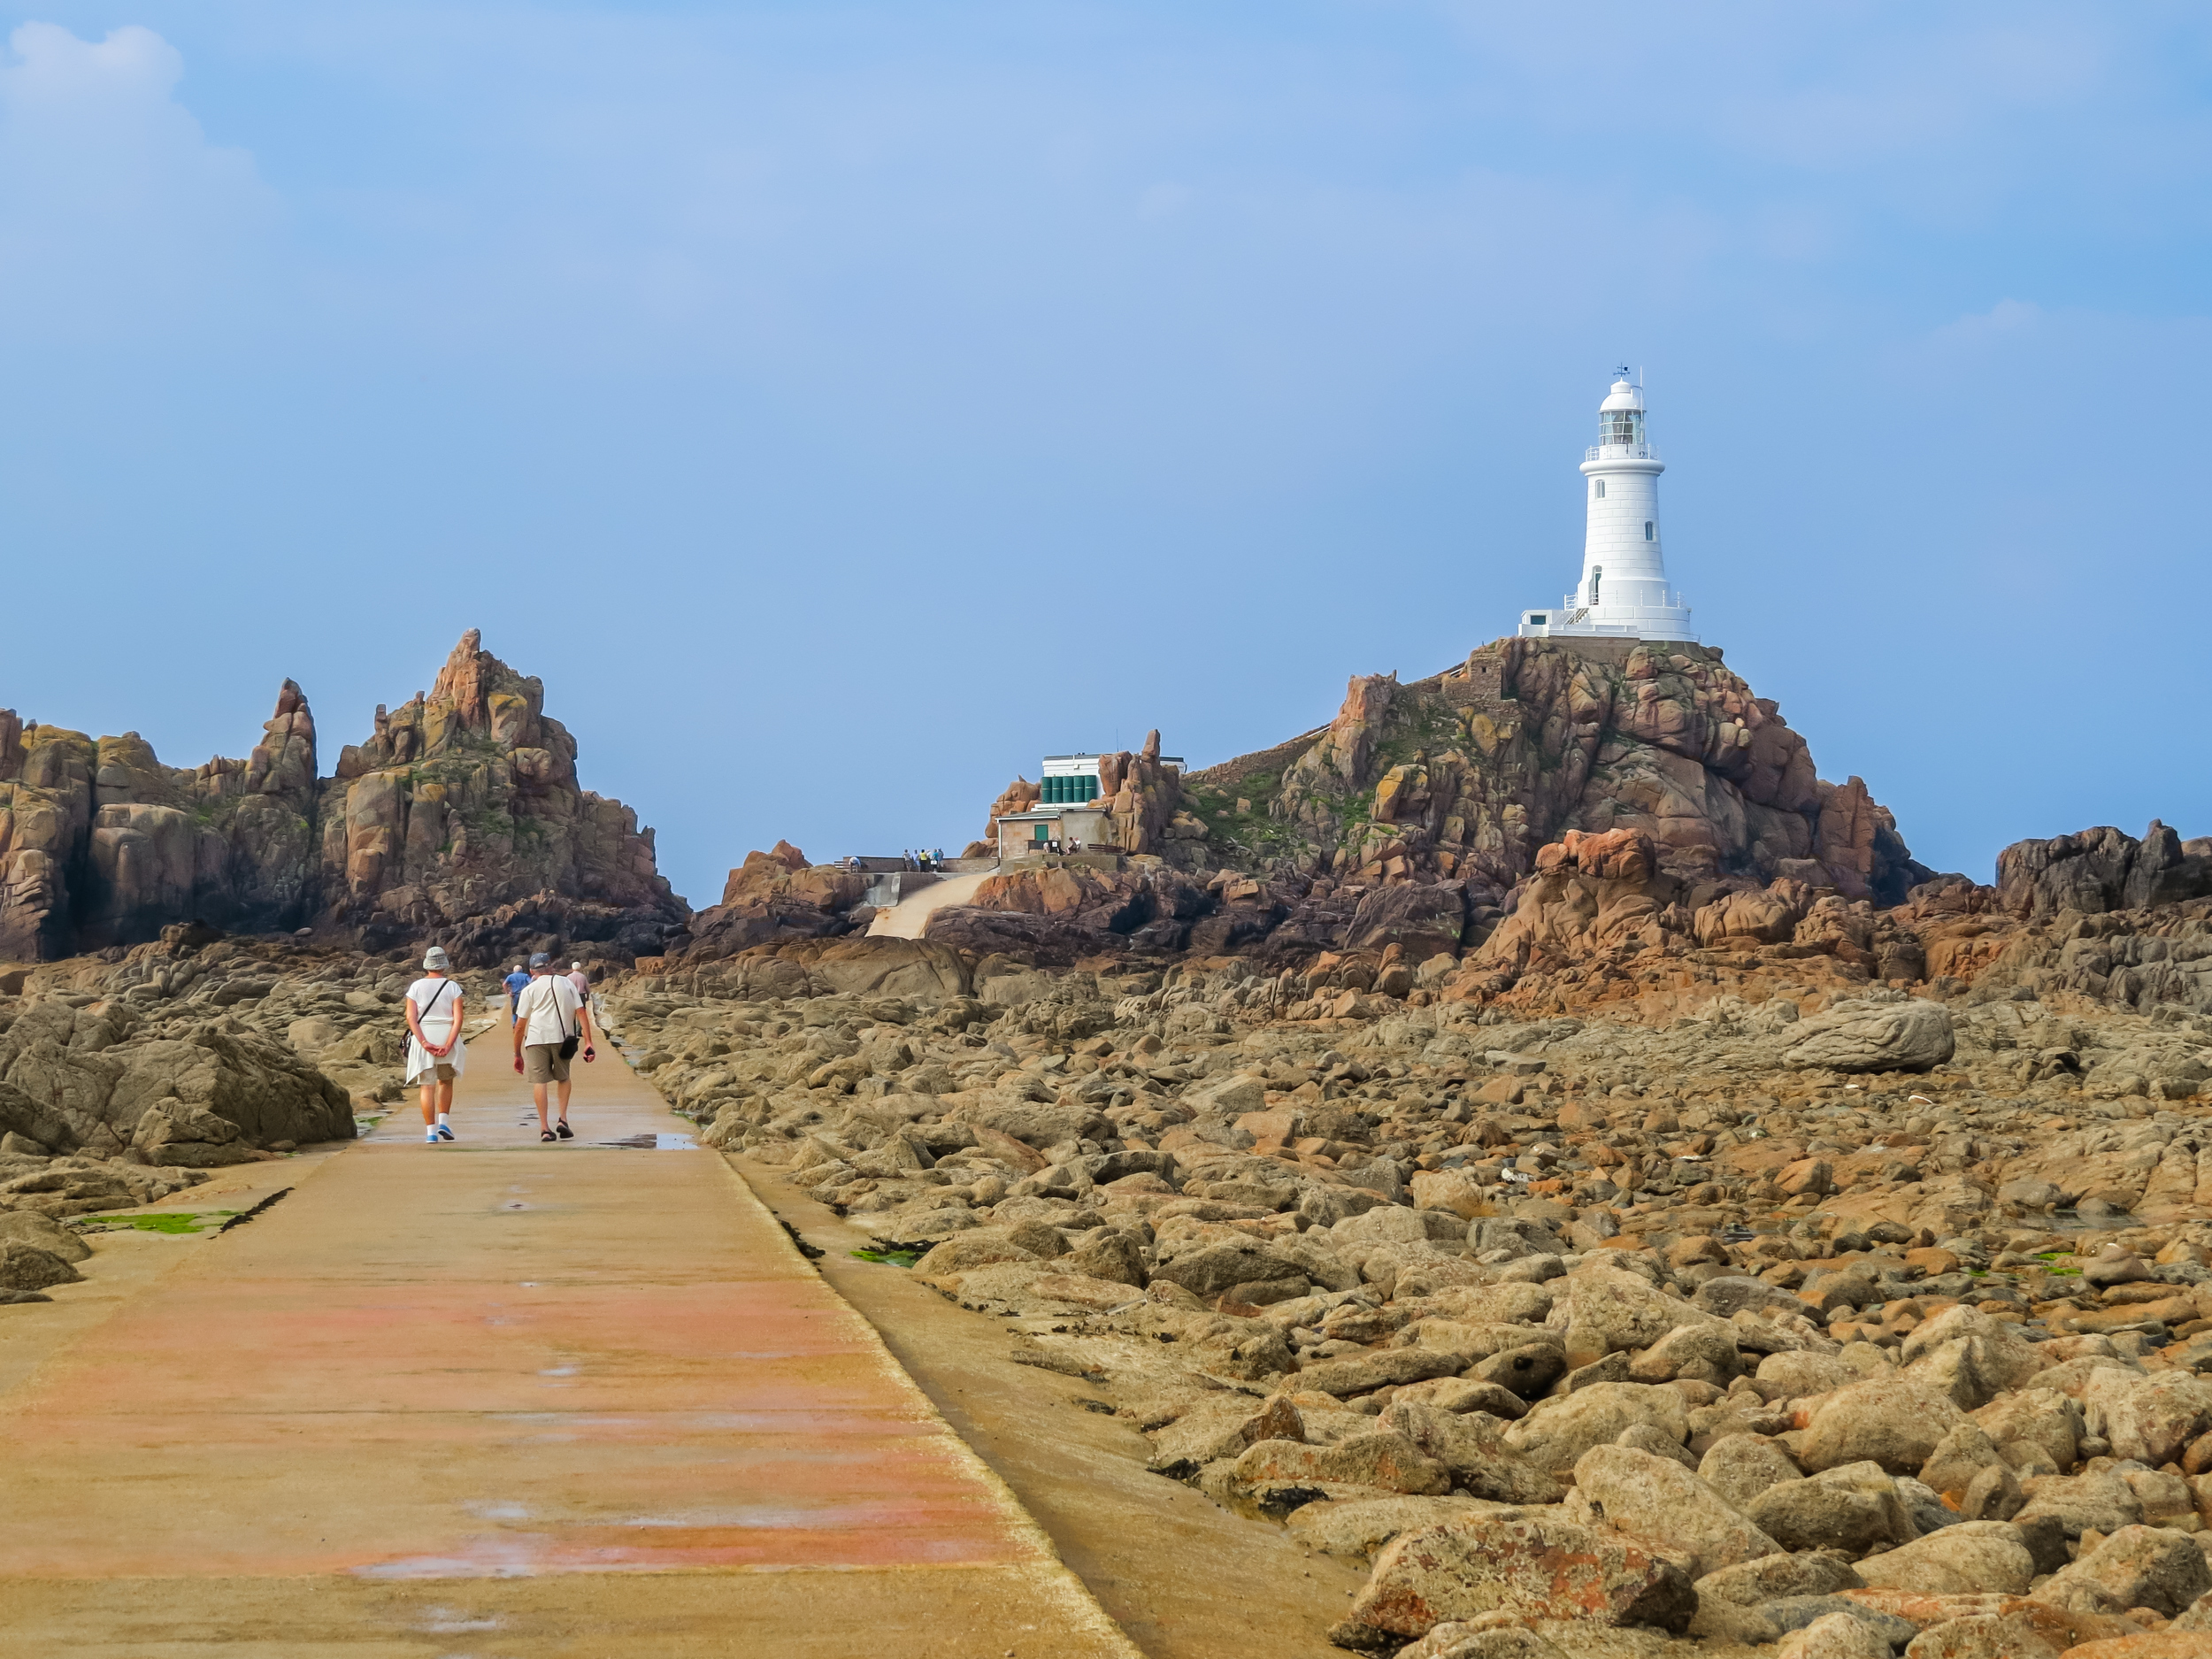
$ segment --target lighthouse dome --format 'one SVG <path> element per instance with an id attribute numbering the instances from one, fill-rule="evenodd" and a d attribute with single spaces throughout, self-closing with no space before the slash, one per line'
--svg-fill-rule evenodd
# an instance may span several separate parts
<path id="1" fill-rule="evenodd" d="M 1642 412 L 1646 409 L 1642 388 L 1628 380 L 1626 370 L 1622 370 L 1601 405 L 1601 413 L 1625 411 Z"/>

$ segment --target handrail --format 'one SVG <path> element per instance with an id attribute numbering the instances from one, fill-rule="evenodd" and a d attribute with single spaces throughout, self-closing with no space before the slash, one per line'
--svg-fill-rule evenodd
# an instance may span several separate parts
<path id="1" fill-rule="evenodd" d="M 1586 462 L 1603 459 L 1659 459 L 1655 447 L 1647 443 L 1639 445 L 1609 444 L 1589 447 L 1586 451 Z"/>

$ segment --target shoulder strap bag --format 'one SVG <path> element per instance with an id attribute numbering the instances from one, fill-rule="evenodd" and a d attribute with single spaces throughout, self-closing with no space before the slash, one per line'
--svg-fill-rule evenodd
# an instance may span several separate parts
<path id="1" fill-rule="evenodd" d="M 552 1010 L 556 1015 L 557 1029 L 561 1032 L 563 1040 L 558 1051 L 563 1061 L 572 1059 L 578 1051 L 580 1041 L 580 1034 L 567 1031 L 563 1013 L 559 1007 L 557 977 L 549 974 L 545 983 Z"/>
<path id="2" fill-rule="evenodd" d="M 417 1010 L 417 1024 L 427 1018 L 453 981 L 449 979 L 442 979 L 436 991 L 427 1004 Z M 406 1041 L 413 1039 L 415 1035 L 414 1029 L 403 1019 L 403 1048 Z M 427 1045 L 424 1044 L 425 1051 L 427 1052 Z"/>

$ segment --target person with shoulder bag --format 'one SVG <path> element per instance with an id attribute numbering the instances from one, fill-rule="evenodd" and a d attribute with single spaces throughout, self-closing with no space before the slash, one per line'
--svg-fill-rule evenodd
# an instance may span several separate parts
<path id="1" fill-rule="evenodd" d="M 553 972 L 550 956 L 541 951 L 529 958 L 531 982 L 518 997 L 513 1026 L 514 1067 L 531 1083 L 543 1143 L 574 1138 L 567 1121 L 571 1094 L 571 1062 L 580 1047 L 586 1063 L 595 1060 L 588 1011 L 572 982 Z M 557 1087 L 558 1120 L 548 1123 L 549 1089 Z"/>
<path id="2" fill-rule="evenodd" d="M 463 993 L 457 982 L 448 977 L 451 964 L 446 950 L 434 946 L 426 952 L 423 963 L 426 976 L 413 982 L 405 993 L 407 1085 L 420 1082 L 420 1102 L 427 1145 L 451 1141 L 457 1139 L 449 1121 L 456 1079 L 464 1068 L 465 1049 L 463 1041 Z"/>

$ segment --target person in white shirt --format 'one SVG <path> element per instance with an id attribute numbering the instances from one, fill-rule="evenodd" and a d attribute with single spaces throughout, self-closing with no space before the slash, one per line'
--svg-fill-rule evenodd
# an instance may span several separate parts
<path id="1" fill-rule="evenodd" d="M 410 1034 L 407 1045 L 405 1082 L 419 1085 L 426 1143 L 434 1145 L 456 1139 L 449 1121 L 456 1079 L 465 1067 L 465 1048 L 462 1040 L 464 995 L 459 983 L 449 977 L 451 964 L 444 949 L 434 946 L 426 952 L 423 962 L 426 976 L 411 983 L 405 995 L 406 1021 Z"/>
<path id="2" fill-rule="evenodd" d="M 571 1095 L 571 1061 L 563 1049 L 574 1041 L 582 1043 L 582 1056 L 588 1064 L 595 1059 L 588 1014 L 574 986 L 567 978 L 553 973 L 549 955 L 541 952 L 530 957 L 531 984 L 521 993 L 513 1025 L 515 1069 L 532 1084 L 542 1142 L 574 1138 L 566 1119 Z M 548 1124 L 549 1088 L 557 1087 L 558 1117 L 556 1123 Z"/>

